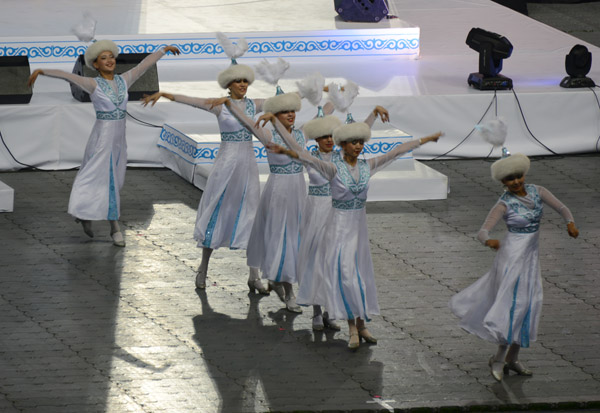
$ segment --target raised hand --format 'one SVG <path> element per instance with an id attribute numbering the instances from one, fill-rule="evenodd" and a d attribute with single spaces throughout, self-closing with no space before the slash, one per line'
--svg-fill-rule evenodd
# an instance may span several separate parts
<path id="1" fill-rule="evenodd" d="M 170 52 L 175 55 L 179 55 L 181 53 L 179 49 L 177 47 L 173 46 L 167 46 L 164 48 L 165 52 L 165 53 Z"/>
<path id="2" fill-rule="evenodd" d="M 377 105 L 373 111 L 373 112 L 375 116 L 379 116 L 382 122 L 389 122 L 389 113 L 384 107 Z"/>

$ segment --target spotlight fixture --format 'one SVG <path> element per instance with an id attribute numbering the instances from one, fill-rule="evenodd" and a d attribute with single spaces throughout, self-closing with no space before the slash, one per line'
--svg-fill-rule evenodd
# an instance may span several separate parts
<path id="1" fill-rule="evenodd" d="M 499 74 L 502 68 L 502 60 L 510 57 L 513 49 L 512 44 L 504 36 L 478 28 L 472 28 L 467 37 L 466 44 L 472 49 L 479 53 L 479 72 L 470 74 L 468 78 L 468 84 L 480 90 L 501 90 L 512 89 L 512 79 Z"/>
<path id="2" fill-rule="evenodd" d="M 565 68 L 568 75 L 560 83 L 560 87 L 570 88 L 595 87 L 594 81 L 586 76 L 590 72 L 592 61 L 592 55 L 585 46 L 577 44 L 571 50 L 565 59 Z"/>

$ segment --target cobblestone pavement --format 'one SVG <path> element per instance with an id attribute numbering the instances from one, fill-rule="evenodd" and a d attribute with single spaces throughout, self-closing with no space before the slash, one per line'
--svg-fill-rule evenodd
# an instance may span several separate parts
<path id="1" fill-rule="evenodd" d="M 448 200 L 436 201 L 370 203 L 367 208 L 370 237 L 382 313 L 369 327 L 380 343 L 351 352 L 346 349 L 347 332 L 313 333 L 309 309 L 297 316 L 287 312 L 274 294 L 264 297 L 248 293 L 244 251 L 217 250 L 212 256 L 207 292 L 194 291 L 194 271 L 201 257 L 191 235 L 201 192 L 166 169 L 129 169 L 122 195 L 122 225 L 125 229 L 127 248 L 112 246 L 107 223 L 95 224 L 96 238 L 88 239 L 65 211 L 75 171 L 0 173 L 0 179 L 15 189 L 15 212 L 0 214 L 0 412 L 143 412 L 364 411 L 461 406 L 465 409 L 547 409 L 600 408 L 600 209 L 600 155 L 536 160 L 527 180 L 547 187 L 571 208 L 582 234 L 576 241 L 568 237 L 560 216 L 548 208 L 542 227 L 541 256 L 545 296 L 539 341 L 522 351 L 522 360 L 536 373 L 530 379 L 511 375 L 501 385 L 492 380 L 486 362 L 495 347 L 463 332 L 447 309 L 448 298 L 486 272 L 495 254 L 475 241 L 474 235 L 502 189 L 489 178 L 489 162 L 481 160 L 429 162 L 430 166 L 449 176 L 451 191 Z"/>

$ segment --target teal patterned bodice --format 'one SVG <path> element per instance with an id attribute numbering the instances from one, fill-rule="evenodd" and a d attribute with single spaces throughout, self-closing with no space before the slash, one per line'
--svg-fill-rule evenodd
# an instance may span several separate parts
<path id="1" fill-rule="evenodd" d="M 526 184 L 525 187 L 528 196 L 534 203 L 533 208 L 529 207 L 522 202 L 519 197 L 507 191 L 500 197 L 500 201 L 504 202 L 508 208 L 504 218 L 509 232 L 516 233 L 533 233 L 539 230 L 541 218 L 543 214 L 543 204 L 540 196 L 535 186 L 531 184 Z"/>
<path id="2" fill-rule="evenodd" d="M 127 94 L 127 85 L 123 78 L 119 75 L 115 75 L 114 78 L 118 89 L 115 91 L 109 82 L 109 81 L 100 76 L 96 77 L 97 86 L 115 106 L 113 110 L 107 111 L 102 111 L 96 110 L 96 118 L 100 120 L 120 120 L 125 118 L 126 112 L 125 108 L 123 104 L 126 104 Z"/>
<path id="3" fill-rule="evenodd" d="M 358 181 L 356 181 L 350 172 L 347 165 L 340 156 L 333 160 L 337 168 L 337 174 L 344 187 L 349 191 L 352 196 L 350 199 L 345 199 L 337 198 L 333 192 L 332 204 L 334 208 L 350 210 L 353 209 L 363 209 L 366 203 L 366 190 L 367 190 L 370 177 L 370 168 L 368 162 L 363 159 L 358 159 L 359 177 Z"/>
<path id="4" fill-rule="evenodd" d="M 321 177 L 319 173 L 315 171 L 314 174 L 316 174 L 320 177 L 319 181 L 326 181 L 321 184 L 316 184 L 312 182 L 318 178 L 314 177 L 309 169 L 309 176 L 311 180 L 309 184 L 308 191 L 308 195 L 313 196 L 323 196 L 327 197 L 331 196 L 331 186 L 330 182 Z M 311 151 L 311 155 L 323 161 L 322 153 L 316 148 Z M 334 151 L 331 156 L 331 162 L 340 157 L 339 151 Z"/>
<path id="5" fill-rule="evenodd" d="M 273 159 L 277 158 L 290 159 L 283 155 L 278 155 L 268 154 L 269 158 L 269 162 L 270 172 L 274 174 L 297 174 L 303 172 L 303 164 L 294 159 L 285 164 L 278 164 L 271 161 Z M 305 139 L 302 131 L 296 129 L 292 129 L 292 135 L 296 141 L 300 146 L 304 147 L 305 143 Z M 277 131 L 273 128 L 272 133 L 272 142 L 285 147 L 287 146 Z"/>
<path id="6" fill-rule="evenodd" d="M 241 129 L 233 132 L 221 132 L 221 140 L 228 142 L 248 142 L 252 141 L 252 135 L 250 131 L 246 128 Z M 245 114 L 251 119 L 253 119 L 256 113 L 256 109 L 254 101 L 248 98 L 244 98 L 245 104 Z"/>

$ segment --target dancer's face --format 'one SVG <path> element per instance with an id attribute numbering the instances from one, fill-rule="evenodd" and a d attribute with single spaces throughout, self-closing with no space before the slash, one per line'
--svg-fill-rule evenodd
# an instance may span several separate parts
<path id="1" fill-rule="evenodd" d="M 525 195 L 526 193 L 524 185 L 525 183 L 525 176 L 522 174 L 514 174 L 502 179 L 502 182 L 507 188 L 510 192 L 519 195 Z"/>
<path id="2" fill-rule="evenodd" d="M 282 111 L 284 112 L 279 112 L 275 115 L 277 118 L 282 124 L 286 129 L 290 130 L 294 124 L 296 116 L 296 115 L 295 111 Z"/>
<path id="3" fill-rule="evenodd" d="M 333 137 L 330 135 L 318 138 L 315 139 L 319 147 L 320 151 L 324 153 L 328 153 L 332 151 L 334 146 Z"/>
<path id="4" fill-rule="evenodd" d="M 249 83 L 247 79 L 235 79 L 230 83 L 228 87 L 232 98 L 235 99 L 241 99 L 245 97 Z"/>
<path id="5" fill-rule="evenodd" d="M 114 72 L 116 65 L 116 59 L 111 51 L 104 51 L 99 54 L 93 64 L 96 69 L 100 72 Z"/>
<path id="6" fill-rule="evenodd" d="M 362 139 L 355 139 L 355 140 L 343 142 L 341 144 L 342 149 L 343 149 L 346 154 L 352 157 L 357 157 L 361 154 L 364 147 L 364 140 Z"/>

